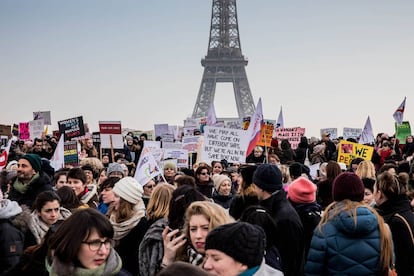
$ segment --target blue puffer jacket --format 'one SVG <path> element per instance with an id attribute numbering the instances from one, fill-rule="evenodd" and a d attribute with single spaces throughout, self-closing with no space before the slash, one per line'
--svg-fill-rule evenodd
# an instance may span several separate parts
<path id="1" fill-rule="evenodd" d="M 362 207 L 357 207 L 357 214 L 356 223 L 349 211 L 342 211 L 323 225 L 321 232 L 317 226 L 314 232 L 305 268 L 305 275 L 377 275 L 380 267 L 380 255 L 381 251 L 380 244 L 380 236 L 377 218 L 368 208 Z M 339 202 L 339 208 L 341 207 Z"/>

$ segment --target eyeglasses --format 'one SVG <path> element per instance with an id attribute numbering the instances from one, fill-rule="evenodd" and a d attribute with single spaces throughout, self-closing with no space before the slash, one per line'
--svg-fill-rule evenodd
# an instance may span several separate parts
<path id="1" fill-rule="evenodd" d="M 108 249 L 110 248 L 112 244 L 112 240 L 108 239 L 107 239 L 103 241 L 97 240 L 89 241 L 85 241 L 81 242 L 84 244 L 88 244 L 90 250 L 92 251 L 96 251 L 100 249 L 103 244 L 107 250 Z"/>

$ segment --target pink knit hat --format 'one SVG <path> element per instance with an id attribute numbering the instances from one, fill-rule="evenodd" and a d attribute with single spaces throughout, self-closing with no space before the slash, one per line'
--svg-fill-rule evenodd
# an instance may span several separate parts
<path id="1" fill-rule="evenodd" d="M 297 203 L 310 203 L 315 202 L 316 198 L 316 194 L 317 186 L 312 182 L 305 177 L 299 177 L 293 181 L 289 184 L 288 195 L 288 197 L 292 202 Z"/>

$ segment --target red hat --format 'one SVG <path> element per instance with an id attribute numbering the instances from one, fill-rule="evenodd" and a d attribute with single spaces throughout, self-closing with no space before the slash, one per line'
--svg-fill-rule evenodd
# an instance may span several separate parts
<path id="1" fill-rule="evenodd" d="M 365 189 L 362 181 L 359 176 L 354 173 L 350 172 L 343 172 L 334 179 L 332 191 L 332 196 L 334 201 L 339 201 L 347 199 L 358 202 L 362 201 L 364 197 L 364 193 Z"/>
<path id="2" fill-rule="evenodd" d="M 288 193 L 288 197 L 292 202 L 297 203 L 310 203 L 315 202 L 316 198 L 316 194 L 317 186 L 312 182 L 305 177 L 299 177 L 293 181 L 289 184 Z"/>

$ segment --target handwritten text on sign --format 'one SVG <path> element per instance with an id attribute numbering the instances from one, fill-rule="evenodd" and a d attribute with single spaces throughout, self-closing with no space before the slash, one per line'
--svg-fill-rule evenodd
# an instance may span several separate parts
<path id="1" fill-rule="evenodd" d="M 230 129 L 218 127 L 214 127 L 206 126 L 204 129 L 204 142 L 202 148 L 202 160 L 204 161 L 208 160 L 211 161 L 216 160 L 220 160 L 224 159 L 231 163 L 236 162 L 244 163 L 245 161 L 247 145 L 248 144 L 246 132 L 245 130 L 234 129 Z"/>

